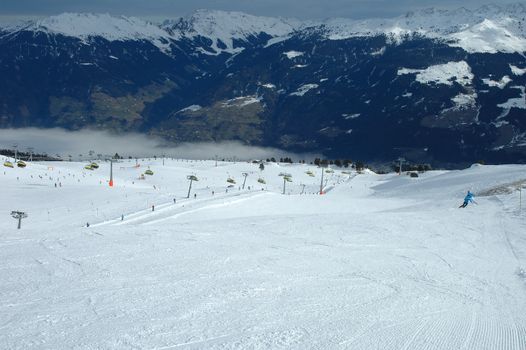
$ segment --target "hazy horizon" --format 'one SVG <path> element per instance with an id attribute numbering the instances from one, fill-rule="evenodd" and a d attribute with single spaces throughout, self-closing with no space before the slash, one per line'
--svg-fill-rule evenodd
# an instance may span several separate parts
<path id="1" fill-rule="evenodd" d="M 165 0 L 152 1 L 147 3 L 139 0 L 116 0 L 109 3 L 103 0 L 95 0 L 88 3 L 77 0 L 70 1 L 42 0 L 4 0 L 0 5 L 0 20 L 29 19 L 45 17 L 67 12 L 92 13 L 108 13 L 112 15 L 132 16 L 154 21 L 165 19 L 184 17 L 200 9 L 242 12 L 258 16 L 298 18 L 304 20 L 342 17 L 355 19 L 372 18 L 386 18 L 399 16 L 411 11 L 415 11 L 432 7 L 443 9 L 454 9 L 462 7 L 475 9 L 487 4 L 505 5 L 525 2 L 495 1 L 481 3 L 477 1 L 469 0 L 460 4 L 455 1 L 443 1 L 429 0 L 423 1 L 405 0 L 395 3 L 383 0 L 364 1 L 360 0 L 334 0 L 329 3 L 312 0 L 290 0 L 280 1 L 276 0 L 258 1 L 247 3 L 241 0 L 222 1 L 206 0 L 199 0 L 189 3 L 173 2 Z"/>

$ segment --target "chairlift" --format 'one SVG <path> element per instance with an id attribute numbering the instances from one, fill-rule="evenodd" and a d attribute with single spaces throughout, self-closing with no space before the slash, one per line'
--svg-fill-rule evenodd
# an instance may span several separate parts
<path id="1" fill-rule="evenodd" d="M 259 182 L 257 183 L 266 184 L 266 182 L 263 178 L 259 178 L 257 181 Z"/>
<path id="2" fill-rule="evenodd" d="M 89 164 L 85 166 L 84 169 L 89 170 L 94 170 L 94 169 L 91 164 Z"/>
<path id="3" fill-rule="evenodd" d="M 306 171 L 306 174 L 311 177 L 314 177 L 315 175 L 312 171 L 308 170 L 310 171 Z"/>
<path id="4" fill-rule="evenodd" d="M 145 175 L 149 175 L 151 176 L 155 173 L 151 170 L 149 169 L 144 172 Z"/>
<path id="5" fill-rule="evenodd" d="M 90 164 L 93 169 L 98 169 L 99 167 L 99 165 L 95 162 L 93 162 Z"/>
<path id="6" fill-rule="evenodd" d="M 237 182 L 232 178 L 228 178 L 227 181 L 229 183 L 234 184 Z"/>
<path id="7" fill-rule="evenodd" d="M 190 175 L 186 177 L 188 178 L 186 179 L 194 181 L 199 181 L 197 177 L 194 175 Z"/>

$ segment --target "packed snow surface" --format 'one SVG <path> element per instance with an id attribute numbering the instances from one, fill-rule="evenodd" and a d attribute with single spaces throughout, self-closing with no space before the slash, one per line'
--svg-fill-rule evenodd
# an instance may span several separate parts
<path id="1" fill-rule="evenodd" d="M 425 69 L 411 69 L 403 68 L 398 70 L 398 75 L 412 74 L 416 74 L 416 81 L 417 81 L 423 84 L 428 84 L 432 83 L 437 84 L 452 85 L 456 82 L 463 86 L 470 85 L 474 77 L 473 73 L 471 71 L 471 67 L 464 61 L 457 62 L 450 62 L 443 64 L 431 66 Z"/>
<path id="2" fill-rule="evenodd" d="M 3 349 L 484 349 L 526 349 L 526 212 L 520 212 L 518 187 L 526 180 L 526 165 L 476 166 L 460 171 L 431 171 L 414 178 L 394 175 L 358 174 L 352 169 L 338 169 L 324 174 L 324 195 L 314 194 L 319 190 L 321 169 L 310 165 L 266 164 L 262 172 L 256 163 L 141 159 L 113 163 L 114 187 L 108 187 L 109 163 L 100 162 L 97 170 L 84 170 L 85 162 L 29 162 L 26 168 L 2 168 L 2 182 L 0 244 L 0 343 Z M 28 214 L 19 230 L 9 212 L 20 209 Z M 474 192 L 477 204 L 458 209 L 467 190 Z M 189 198 L 187 175 L 196 175 Z M 155 174 L 138 180 L 148 168 Z M 290 174 L 293 182 L 286 182 L 279 174 Z"/>

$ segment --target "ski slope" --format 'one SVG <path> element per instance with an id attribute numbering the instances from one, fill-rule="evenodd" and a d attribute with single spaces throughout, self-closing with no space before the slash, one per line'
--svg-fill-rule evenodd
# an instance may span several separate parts
<path id="1" fill-rule="evenodd" d="M 100 163 L 100 169 L 89 171 L 80 162 L 55 162 L 29 163 L 25 169 L 3 167 L 0 172 L 3 185 L 0 203 L 0 349 L 526 349 L 526 211 L 520 211 L 518 187 L 526 181 L 526 165 L 475 166 L 461 171 L 432 171 L 413 178 L 393 174 L 378 175 L 371 172 L 343 174 L 340 168 L 325 176 L 325 196 L 314 194 L 319 190 L 321 169 L 310 165 L 267 164 L 262 172 L 255 163 L 200 161 L 142 159 L 113 163 L 115 187 L 108 187 L 109 163 Z M 28 212 L 19 231 L 9 214 L 14 209 Z M 478 204 L 458 209 L 467 190 L 473 191 Z M 292 179 L 282 196 L 283 181 L 279 173 L 289 173 Z M 198 176 L 188 199 L 188 175 Z M 139 181 L 140 175 L 149 167 L 155 174 Z M 230 177 L 237 182 L 231 188 L 226 180 Z M 244 191 L 242 173 L 248 174 Z M 257 182 L 259 176 L 266 180 L 265 186 Z"/>

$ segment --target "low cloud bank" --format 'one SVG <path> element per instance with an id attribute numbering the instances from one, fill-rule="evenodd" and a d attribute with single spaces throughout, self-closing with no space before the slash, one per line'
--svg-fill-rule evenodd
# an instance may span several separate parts
<path id="1" fill-rule="evenodd" d="M 236 141 L 227 141 L 216 143 L 185 143 L 174 146 L 169 144 L 163 139 L 142 134 L 132 133 L 117 135 L 104 131 L 88 130 L 72 131 L 56 128 L 52 129 L 23 128 L 19 129 L 0 129 L 0 149 L 12 149 L 16 143 L 19 150 L 25 152 L 29 147 L 33 147 L 36 153 L 47 153 L 52 156 L 57 155 L 67 159 L 70 154 L 74 160 L 87 157 L 89 152 L 93 151 L 95 155 L 101 154 L 106 157 L 117 153 L 123 157 L 140 157 L 163 156 L 188 159 L 214 159 L 217 155 L 218 159 L 233 159 L 244 160 L 289 157 L 296 161 L 302 159 L 309 161 L 320 155 L 312 154 L 296 154 L 273 148 L 248 146 Z"/>

